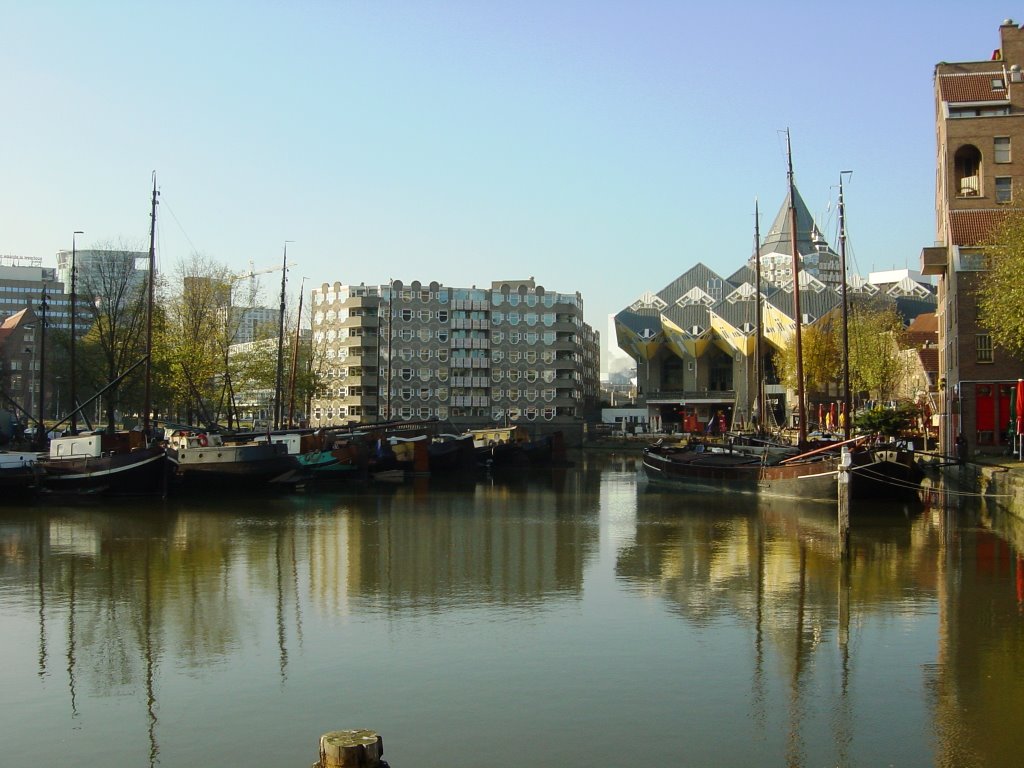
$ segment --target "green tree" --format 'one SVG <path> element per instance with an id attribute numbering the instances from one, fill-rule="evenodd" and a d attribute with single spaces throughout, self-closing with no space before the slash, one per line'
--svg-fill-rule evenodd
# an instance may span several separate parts
<path id="1" fill-rule="evenodd" d="M 979 324 L 988 331 L 994 344 L 1014 355 L 1024 355 L 1024 249 L 1024 212 L 1015 211 L 1008 214 L 992 234 L 992 242 L 985 247 L 985 252 L 988 269 L 977 288 L 979 316 Z"/>
<path id="2" fill-rule="evenodd" d="M 851 302 L 848 318 L 848 337 L 851 392 L 878 399 L 894 399 L 901 382 L 909 374 L 908 362 L 900 353 L 905 331 L 902 318 L 891 301 L 884 299 Z M 801 328 L 805 393 L 809 402 L 841 392 L 843 364 L 841 311 L 836 309 L 821 318 L 815 323 Z M 796 390 L 796 345 L 791 343 L 783 350 L 776 352 L 774 360 L 781 382 L 791 390 Z"/>
<path id="3" fill-rule="evenodd" d="M 228 353 L 238 334 L 242 316 L 232 299 L 237 278 L 227 267 L 199 254 L 195 253 L 176 267 L 174 282 L 177 293 L 166 300 L 167 311 L 166 324 L 161 335 L 161 346 L 168 377 L 168 389 L 173 401 L 173 409 L 178 418 L 189 423 L 216 423 L 226 416 L 229 423 L 234 421 L 233 396 L 236 367 Z"/>
<path id="4" fill-rule="evenodd" d="M 836 383 L 841 375 L 841 344 L 838 336 L 834 331 L 832 318 L 828 315 L 817 323 L 800 328 L 803 356 L 803 368 L 805 393 L 809 401 L 828 393 L 828 386 Z M 792 390 L 797 389 L 795 340 L 791 336 L 791 343 L 784 349 L 776 352 L 774 360 L 780 382 Z"/>
<path id="5" fill-rule="evenodd" d="M 912 428 L 921 415 L 921 409 L 914 403 L 901 403 L 895 408 L 874 408 L 863 411 L 854 418 L 854 425 L 859 433 L 879 433 L 890 437 L 894 437 Z"/>
<path id="6" fill-rule="evenodd" d="M 848 327 L 850 380 L 852 392 L 864 394 L 871 398 L 885 400 L 895 399 L 901 384 L 910 372 L 907 359 L 899 353 L 904 344 L 905 330 L 903 319 L 892 302 L 887 299 L 874 299 L 866 301 L 851 302 Z"/>

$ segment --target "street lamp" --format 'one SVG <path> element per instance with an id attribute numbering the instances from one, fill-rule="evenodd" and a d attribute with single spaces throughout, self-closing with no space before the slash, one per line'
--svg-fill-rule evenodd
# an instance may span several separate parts
<path id="1" fill-rule="evenodd" d="M 73 232 L 73 241 L 70 280 L 70 319 L 71 323 L 70 332 L 70 398 L 72 413 L 70 423 L 70 431 L 72 435 L 77 434 L 77 406 L 76 383 L 76 366 L 75 357 L 77 320 L 76 315 L 76 236 L 85 232 L 77 230 Z"/>

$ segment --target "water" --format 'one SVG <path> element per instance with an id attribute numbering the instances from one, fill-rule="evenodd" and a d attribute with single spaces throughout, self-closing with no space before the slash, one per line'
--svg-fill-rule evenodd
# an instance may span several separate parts
<path id="1" fill-rule="evenodd" d="M 384 486 L 361 492 L 120 504 L 71 508 L 0 508 L 0 739 L 5 767 L 56 765 L 305 767 L 315 761 L 319 734 L 341 728 L 375 728 L 393 768 L 547 765 L 826 766 L 994 766 L 1019 764 L 1024 711 L 1024 603 L 1023 526 L 965 498 L 855 513 L 847 563 L 840 558 L 831 507 L 666 492 L 638 481 L 636 458 L 587 455 L 572 469 L 514 480 Z"/>

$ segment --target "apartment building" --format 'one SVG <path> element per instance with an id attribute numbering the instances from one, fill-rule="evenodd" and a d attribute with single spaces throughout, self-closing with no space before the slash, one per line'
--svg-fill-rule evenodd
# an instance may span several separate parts
<path id="1" fill-rule="evenodd" d="M 936 235 L 934 244 L 923 249 L 921 257 L 922 273 L 938 277 L 938 320 L 940 388 L 940 439 L 943 450 L 951 455 L 957 435 L 963 434 L 971 451 L 1001 452 L 1009 419 L 1013 385 L 1024 372 L 1024 362 L 993 346 L 990 334 L 979 322 L 976 294 L 988 268 L 985 245 L 991 243 L 995 228 L 1008 211 L 1020 209 L 1024 161 L 1024 31 L 1010 19 L 1000 25 L 1000 46 L 986 60 L 937 63 L 934 74 L 936 145 Z"/>
<path id="2" fill-rule="evenodd" d="M 551 292 L 531 279 L 493 282 L 489 288 L 455 288 L 431 283 L 393 281 L 382 285 L 325 284 L 311 293 L 314 358 L 325 385 L 322 395 L 311 402 L 311 425 L 320 426 L 395 420 L 440 419 L 464 427 L 505 421 L 555 429 L 578 423 L 596 411 L 599 394 L 599 334 L 583 321 L 582 295 Z"/>

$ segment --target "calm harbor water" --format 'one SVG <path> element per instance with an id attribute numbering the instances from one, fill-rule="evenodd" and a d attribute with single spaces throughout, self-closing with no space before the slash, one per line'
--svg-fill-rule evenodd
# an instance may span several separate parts
<path id="1" fill-rule="evenodd" d="M 639 478 L 636 457 L 587 454 L 566 471 L 443 485 L 430 481 L 306 495 L 113 504 L 67 508 L 0 506 L 0 739 L 7 768 L 47 765 L 309 767 L 321 732 L 362 726 L 380 731 L 392 768 L 633 765 L 740 766 L 1019 766 L 1024 722 L 1024 526 L 961 496 L 934 497 L 925 505 L 855 511 L 848 560 L 840 559 L 832 507 L 679 493 L 650 486 Z"/>

